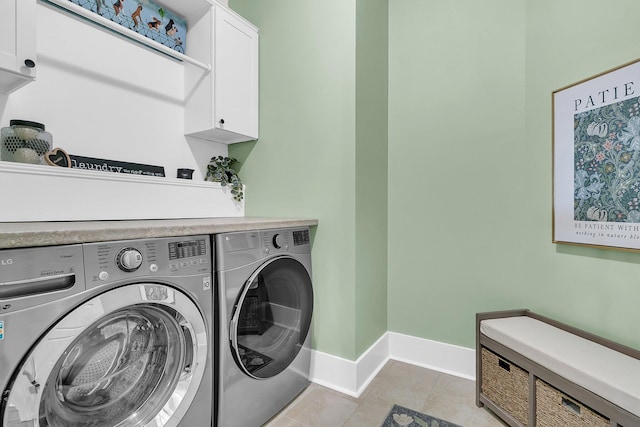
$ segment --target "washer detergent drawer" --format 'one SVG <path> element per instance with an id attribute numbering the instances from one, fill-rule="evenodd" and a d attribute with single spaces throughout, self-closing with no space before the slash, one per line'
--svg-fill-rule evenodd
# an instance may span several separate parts
<path id="1" fill-rule="evenodd" d="M 65 246 L 0 250 L 0 315 L 12 312 L 62 298 L 79 292 L 85 289 L 82 245 L 68 245 Z"/>
<path id="2" fill-rule="evenodd" d="M 0 282 L 0 300 L 5 300 L 50 292 L 63 290 L 71 288 L 75 283 L 76 277 L 75 273 L 68 273 L 53 276 L 9 282 Z"/>

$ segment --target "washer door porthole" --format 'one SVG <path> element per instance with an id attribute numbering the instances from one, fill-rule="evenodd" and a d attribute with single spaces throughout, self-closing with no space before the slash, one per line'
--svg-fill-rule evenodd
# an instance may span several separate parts
<path id="1" fill-rule="evenodd" d="M 55 325 L 37 344 L 27 356 L 23 365 L 18 371 L 7 398 L 8 414 L 42 427 L 135 427 L 175 425 L 188 408 L 203 377 L 207 358 L 207 332 L 203 318 L 195 304 L 185 295 L 167 286 L 155 284 L 136 284 L 111 290 L 88 301 L 71 312 Z"/>
<path id="2" fill-rule="evenodd" d="M 181 316 L 174 311 L 149 305 L 132 308 L 126 308 L 106 316 L 79 336 L 59 360 L 46 382 L 40 402 L 40 415 L 41 425 L 61 426 L 86 426 L 88 416 L 93 426 L 112 426 L 121 424 L 135 413 L 141 426 L 152 419 L 168 399 L 176 385 L 185 362 L 185 341 L 178 320 Z"/>
<path id="3" fill-rule="evenodd" d="M 288 256 L 282 256 L 275 258 L 264 264 L 246 281 L 234 309 L 230 327 L 231 350 L 239 367 L 248 375 L 257 379 L 264 379 L 272 377 L 285 370 L 294 360 L 302 348 L 310 328 L 313 305 L 313 292 L 311 279 L 307 270 L 300 262 Z"/>

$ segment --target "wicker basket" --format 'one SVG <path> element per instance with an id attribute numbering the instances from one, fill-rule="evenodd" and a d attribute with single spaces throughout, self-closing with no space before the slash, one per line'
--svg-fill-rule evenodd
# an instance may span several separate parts
<path id="1" fill-rule="evenodd" d="M 610 421 L 574 399 L 566 395 L 543 381 L 538 379 L 536 382 L 536 425 L 539 427 L 555 427 L 559 426 L 568 427 L 610 427 Z"/>
<path id="2" fill-rule="evenodd" d="M 482 393 L 492 401 L 524 426 L 528 426 L 529 374 L 517 366 L 482 347 L 482 364 L 481 368 L 482 372 Z"/>

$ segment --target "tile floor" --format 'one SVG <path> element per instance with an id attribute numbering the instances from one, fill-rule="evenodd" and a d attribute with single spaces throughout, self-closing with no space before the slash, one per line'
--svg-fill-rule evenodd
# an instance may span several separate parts
<path id="1" fill-rule="evenodd" d="M 504 425 L 483 408 L 478 408 L 475 404 L 475 382 L 390 359 L 358 399 L 354 398 L 313 383 L 289 405 L 263 427 L 379 427 L 382 423 L 393 405 L 396 404 L 452 422 L 465 427 L 503 427 Z"/>

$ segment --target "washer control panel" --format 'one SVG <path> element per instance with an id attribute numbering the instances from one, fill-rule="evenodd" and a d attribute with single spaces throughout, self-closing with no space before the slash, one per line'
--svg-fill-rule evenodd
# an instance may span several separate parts
<path id="1" fill-rule="evenodd" d="M 169 256 L 170 260 L 180 259 L 182 258 L 198 256 L 203 256 L 207 254 L 206 243 L 206 239 L 195 239 L 193 240 L 177 241 L 173 241 L 169 242 Z"/>
<path id="2" fill-rule="evenodd" d="M 211 264 L 210 239 L 208 235 L 167 238 L 148 239 L 93 243 L 83 245 L 85 264 L 86 283 L 88 288 L 124 279 L 185 276 L 203 273 L 211 273 L 212 269 Z"/>
<path id="3" fill-rule="evenodd" d="M 120 250 L 116 256 L 116 265 L 122 270 L 126 272 L 131 272 L 137 270 L 142 264 L 142 254 L 135 248 L 128 247 Z"/>

